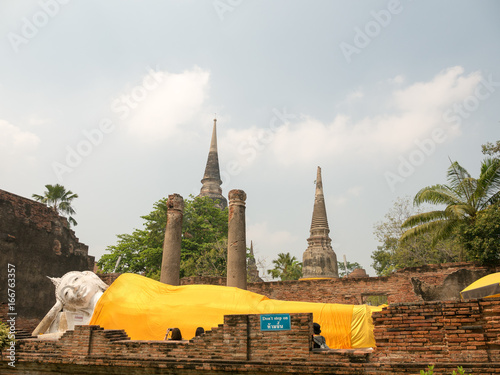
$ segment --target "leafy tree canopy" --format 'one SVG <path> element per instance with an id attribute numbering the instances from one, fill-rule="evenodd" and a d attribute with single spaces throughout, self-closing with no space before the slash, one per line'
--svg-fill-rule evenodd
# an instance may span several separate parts
<path id="1" fill-rule="evenodd" d="M 494 143 L 488 142 L 486 144 L 482 145 L 482 153 L 496 158 L 500 158 L 500 140 Z"/>
<path id="2" fill-rule="evenodd" d="M 71 205 L 74 199 L 78 198 L 78 195 L 69 190 L 66 190 L 64 186 L 58 184 L 54 185 L 47 184 L 49 185 L 45 185 L 46 191 L 41 195 L 36 194 L 32 194 L 32 196 L 35 200 L 46 204 L 54 209 L 58 214 L 63 215 L 68 215 L 68 221 L 70 225 L 76 226 L 78 224 L 72 216 L 76 213 Z"/>
<path id="3" fill-rule="evenodd" d="M 415 195 L 414 204 L 418 206 L 424 203 L 428 203 L 445 207 L 441 209 L 419 213 L 408 218 L 403 224 L 403 228 L 407 229 L 401 239 L 407 240 L 420 235 L 432 233 L 434 246 L 438 241 L 453 237 L 461 225 L 474 222 L 477 213 L 500 201 L 500 159 L 487 158 L 482 161 L 479 179 L 474 178 L 457 162 L 453 162 L 447 171 L 448 184 L 439 184 L 423 188 Z"/>
<path id="4" fill-rule="evenodd" d="M 295 257 L 290 255 L 290 253 L 279 253 L 278 258 L 272 261 L 274 265 L 274 269 L 266 271 L 271 275 L 273 279 L 278 279 L 278 277 L 281 281 L 292 280 L 298 280 L 302 275 L 302 263 L 298 261 Z"/>
<path id="5" fill-rule="evenodd" d="M 399 241 L 405 230 L 401 226 L 411 216 L 422 212 L 422 210 L 414 207 L 409 197 L 403 198 L 399 198 L 394 202 L 393 206 L 385 216 L 383 221 L 378 222 L 374 226 L 374 233 L 376 238 L 382 244 L 370 255 L 374 262 L 372 265 L 378 276 L 386 276 L 398 269 L 408 267 L 420 266 L 426 264 L 432 264 L 459 261 L 465 260 L 464 248 L 460 245 L 458 237 L 454 236 L 448 239 L 439 241 L 432 247 L 433 238 L 432 233 L 425 233 L 413 237 L 407 241 Z"/>
<path id="6" fill-rule="evenodd" d="M 181 248 L 181 264 L 180 277 L 201 275 L 206 276 L 226 276 L 228 217 L 228 209 L 220 210 L 209 197 L 191 197 L 185 200 L 182 232 L 183 232 Z M 102 256 L 98 263 L 99 267 L 106 272 L 125 272 L 142 273 L 149 277 L 159 280 L 161 268 L 164 236 L 167 219 L 167 198 L 163 198 L 154 204 L 153 210 L 147 215 L 141 217 L 144 221 L 144 229 L 136 229 L 130 234 L 120 234 L 116 245 L 109 246 L 106 250 L 111 253 Z M 116 264 L 120 257 L 120 261 L 115 271 Z"/>
<path id="7" fill-rule="evenodd" d="M 469 259 L 484 264 L 498 263 L 500 260 L 500 204 L 497 203 L 478 213 L 476 219 L 471 224 L 462 226 L 461 236 L 464 246 L 469 256 Z"/>

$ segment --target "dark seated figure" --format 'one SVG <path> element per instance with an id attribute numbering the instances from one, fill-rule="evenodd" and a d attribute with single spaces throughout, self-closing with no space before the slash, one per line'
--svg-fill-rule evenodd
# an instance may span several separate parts
<path id="1" fill-rule="evenodd" d="M 313 323 L 313 348 L 329 349 L 330 348 L 326 345 L 326 341 L 324 337 L 325 336 L 320 335 L 321 331 L 320 325 L 317 323 Z"/>
<path id="2" fill-rule="evenodd" d="M 164 341 L 165 340 L 169 340 L 178 341 L 182 340 L 182 336 L 181 332 L 179 328 L 168 328 L 165 337 Z M 170 338 L 169 336 L 170 333 Z"/>
<path id="3" fill-rule="evenodd" d="M 203 327 L 197 327 L 195 334 L 195 337 L 200 336 L 205 333 L 205 331 Z"/>

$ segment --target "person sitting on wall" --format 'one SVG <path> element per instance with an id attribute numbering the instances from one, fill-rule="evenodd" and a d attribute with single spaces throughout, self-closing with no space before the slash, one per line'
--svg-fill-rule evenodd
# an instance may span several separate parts
<path id="1" fill-rule="evenodd" d="M 182 336 L 181 332 L 179 328 L 174 328 L 173 327 L 171 336 L 169 340 L 179 341 L 182 340 Z"/>
<path id="2" fill-rule="evenodd" d="M 330 348 L 326 345 L 326 341 L 324 337 L 325 336 L 320 335 L 321 331 L 320 325 L 317 323 L 313 323 L 313 348 L 329 349 Z"/>
<path id="3" fill-rule="evenodd" d="M 200 336 L 205 333 L 205 331 L 203 327 L 197 327 L 196 331 L 195 332 L 195 337 Z"/>
<path id="4" fill-rule="evenodd" d="M 169 340 L 169 334 L 171 334 L 172 330 L 172 328 L 168 328 L 165 335 L 164 340 L 164 341 Z"/>

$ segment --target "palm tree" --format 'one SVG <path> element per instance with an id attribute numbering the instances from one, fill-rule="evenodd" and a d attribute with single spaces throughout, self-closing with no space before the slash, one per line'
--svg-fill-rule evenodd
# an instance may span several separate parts
<path id="1" fill-rule="evenodd" d="M 279 278 L 283 281 L 288 280 L 298 280 L 302 275 L 302 265 L 293 255 L 293 257 L 288 253 L 279 253 L 278 258 L 272 261 L 275 266 L 274 269 L 266 271 L 274 278 Z"/>
<path id="2" fill-rule="evenodd" d="M 447 174 L 448 185 L 440 184 L 423 188 L 415 195 L 414 204 L 418 206 L 424 203 L 428 203 L 447 206 L 442 210 L 438 210 L 417 214 L 410 217 L 402 224 L 402 228 L 409 228 L 401 237 L 401 241 L 426 233 L 433 233 L 433 245 L 442 239 L 451 238 L 461 224 L 469 225 L 473 224 L 477 214 L 500 200 L 500 159 L 487 158 L 482 161 L 479 179 L 472 178 L 468 172 L 457 162 L 453 162 L 449 168 Z"/>
<path id="3" fill-rule="evenodd" d="M 55 185 L 45 185 L 47 191 L 45 191 L 43 195 L 33 194 L 32 196 L 35 200 L 46 204 L 59 214 L 63 214 L 68 215 L 68 220 L 70 224 L 76 226 L 77 223 L 71 215 L 75 215 L 75 212 L 71 205 L 73 199 L 78 198 L 78 195 L 69 190 L 66 191 L 65 187 L 61 185 L 57 184 Z"/>

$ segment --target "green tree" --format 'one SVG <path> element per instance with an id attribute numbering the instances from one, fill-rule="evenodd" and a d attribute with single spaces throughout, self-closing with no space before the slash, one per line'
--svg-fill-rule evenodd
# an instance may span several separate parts
<path id="1" fill-rule="evenodd" d="M 497 203 L 479 212 L 476 216 L 476 218 L 472 224 L 463 226 L 461 233 L 462 240 L 465 248 L 471 260 L 486 264 L 497 263 L 500 259 L 500 204 Z"/>
<path id="2" fill-rule="evenodd" d="M 208 243 L 202 244 L 203 249 L 199 255 L 184 256 L 184 258 L 181 262 L 181 275 L 186 276 L 192 276 L 196 275 L 201 276 L 226 277 L 227 273 L 227 238 L 223 238 L 213 243 Z"/>
<path id="3" fill-rule="evenodd" d="M 9 347 L 15 340 L 14 336 L 11 333 L 8 325 L 0 321 L 0 352 L 5 348 Z"/>
<path id="4" fill-rule="evenodd" d="M 447 172 L 448 185 L 440 184 L 426 187 L 419 191 L 414 199 L 414 204 L 418 206 L 424 203 L 444 206 L 444 209 L 419 213 L 410 217 L 401 226 L 406 229 L 401 239 L 405 241 L 420 235 L 431 233 L 433 238 L 432 245 L 436 244 L 439 240 L 450 238 L 457 234 L 460 226 L 465 225 L 472 225 L 478 213 L 500 200 L 500 159 L 487 158 L 482 161 L 480 175 L 478 179 L 473 178 L 458 162 L 453 162 Z"/>
<path id="5" fill-rule="evenodd" d="M 66 190 L 64 186 L 58 184 L 54 185 L 49 185 L 49 184 L 45 186 L 46 190 L 43 195 L 33 194 L 32 197 L 39 202 L 44 203 L 53 208 L 56 213 L 64 215 L 68 215 L 68 222 L 76 227 L 77 223 L 71 215 L 75 215 L 75 212 L 71 205 L 73 200 L 79 197 L 70 190 Z"/>
<path id="6" fill-rule="evenodd" d="M 500 140 L 494 143 L 488 142 L 486 144 L 482 145 L 482 153 L 496 158 L 500 158 Z"/>
<path id="7" fill-rule="evenodd" d="M 378 276 L 388 276 L 397 269 L 395 260 L 393 257 L 393 253 L 388 249 L 382 246 L 378 246 L 376 250 L 372 253 L 371 257 L 374 262 L 372 265 Z"/>
<path id="8" fill-rule="evenodd" d="M 228 213 L 227 208 L 221 211 L 209 197 L 198 197 L 194 198 L 190 195 L 190 199 L 186 199 L 183 218 L 183 232 L 181 248 L 181 264 L 180 277 L 201 275 L 206 276 L 226 276 L 227 233 Z M 143 273 L 149 277 L 159 280 L 161 267 L 164 237 L 167 218 L 167 198 L 163 198 L 154 204 L 153 211 L 141 218 L 145 220 L 143 229 L 136 229 L 130 234 L 120 234 L 116 245 L 109 246 L 106 250 L 111 253 L 101 256 L 98 265 L 104 272 L 112 272 L 119 258 L 121 259 L 115 272 L 124 272 Z"/>
<path id="9" fill-rule="evenodd" d="M 298 261 L 295 257 L 290 255 L 290 253 L 279 253 L 278 258 L 272 261 L 274 265 L 274 269 L 270 270 L 267 270 L 268 274 L 269 274 L 275 279 L 279 278 L 281 281 L 292 280 L 298 280 L 302 275 L 302 263 Z"/>
<path id="10" fill-rule="evenodd" d="M 457 236 L 444 240 L 438 241 L 435 246 L 431 246 L 433 238 L 431 233 L 425 233 L 414 237 L 406 241 L 399 241 L 404 232 L 401 226 L 409 217 L 422 212 L 419 208 L 414 207 L 409 197 L 398 198 L 394 203 L 393 206 L 384 217 L 383 221 L 377 222 L 374 226 L 374 235 L 381 244 L 371 255 L 374 262 L 372 265 L 378 276 L 387 276 L 399 268 L 419 266 L 426 264 L 430 264 L 460 261 L 465 260 L 465 254 Z"/>
<path id="11" fill-rule="evenodd" d="M 338 264 L 339 277 L 343 277 L 346 276 L 357 268 L 362 268 L 360 264 L 357 262 L 352 263 L 350 262 L 346 262 L 347 266 L 347 273 L 346 271 L 344 262 L 337 262 Z"/>
<path id="12" fill-rule="evenodd" d="M 194 275 L 215 276 L 226 276 L 227 245 L 228 225 L 228 209 L 221 210 L 214 201 L 207 197 L 197 197 L 197 198 L 185 201 L 185 205 L 183 223 L 183 233 L 181 257 L 181 277 Z"/>

